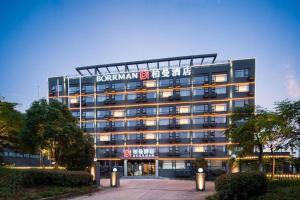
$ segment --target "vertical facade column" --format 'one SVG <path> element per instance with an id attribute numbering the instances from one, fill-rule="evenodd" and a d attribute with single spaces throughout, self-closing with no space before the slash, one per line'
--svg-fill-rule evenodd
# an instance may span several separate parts
<path id="1" fill-rule="evenodd" d="M 127 177 L 128 172 L 127 167 L 128 160 L 124 160 L 124 177 Z"/>
<path id="2" fill-rule="evenodd" d="M 158 177 L 159 175 L 159 168 L 158 170 L 159 166 L 159 162 L 156 158 L 155 163 L 155 176 Z"/>

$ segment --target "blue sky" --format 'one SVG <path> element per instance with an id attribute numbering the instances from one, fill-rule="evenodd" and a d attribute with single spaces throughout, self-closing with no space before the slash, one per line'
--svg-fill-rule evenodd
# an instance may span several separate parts
<path id="1" fill-rule="evenodd" d="M 300 69 L 298 65 L 300 58 L 300 1 L 242 0 L 237 1 L 229 0 L 160 0 L 136 1 L 114 0 L 105 1 L 97 0 L 67 0 L 63 1 L 29 0 L 18 1 L 12 0 L 0 0 L 0 96 L 4 96 L 8 100 L 20 103 L 19 109 L 24 111 L 30 104 L 35 99 L 47 96 L 47 78 L 52 76 L 76 74 L 75 67 L 88 65 L 185 55 L 211 53 L 218 53 L 218 59 L 256 58 L 256 98 L 257 104 L 270 108 L 274 102 L 288 98 L 300 99 Z"/>

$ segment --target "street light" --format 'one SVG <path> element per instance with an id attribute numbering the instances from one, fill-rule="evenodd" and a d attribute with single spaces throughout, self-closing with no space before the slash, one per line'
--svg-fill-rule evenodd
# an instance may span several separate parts
<path id="1" fill-rule="evenodd" d="M 111 187 L 119 187 L 120 185 L 120 180 L 118 172 L 117 174 L 117 169 L 118 168 L 114 167 L 111 174 L 111 181 L 110 179 L 111 183 Z"/>
<path id="2" fill-rule="evenodd" d="M 198 173 L 196 173 L 196 190 L 199 191 L 204 191 L 205 189 L 205 174 L 203 168 L 198 168 Z"/>

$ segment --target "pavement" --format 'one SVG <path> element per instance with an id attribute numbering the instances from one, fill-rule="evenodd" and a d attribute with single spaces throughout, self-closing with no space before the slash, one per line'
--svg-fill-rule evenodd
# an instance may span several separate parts
<path id="1" fill-rule="evenodd" d="M 109 179 L 102 179 L 101 182 L 102 190 L 91 194 L 73 198 L 68 199 L 75 200 L 205 200 L 205 196 L 206 197 L 214 193 L 214 182 L 206 182 L 206 191 L 196 191 L 194 181 L 186 180 L 162 179 L 121 179 L 120 187 L 114 188 L 109 187 Z"/>

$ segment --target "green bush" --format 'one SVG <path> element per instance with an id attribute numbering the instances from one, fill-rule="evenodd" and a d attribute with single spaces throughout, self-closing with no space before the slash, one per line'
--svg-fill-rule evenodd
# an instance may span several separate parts
<path id="1" fill-rule="evenodd" d="M 267 190 L 267 180 L 266 176 L 262 173 L 252 172 L 240 172 L 242 173 L 226 174 L 222 175 L 216 179 L 215 184 L 215 188 L 217 192 L 217 195 L 218 199 L 223 200 L 244 200 L 264 194 Z"/>
<path id="2" fill-rule="evenodd" d="M 7 198 L 9 196 L 12 194 L 15 194 L 22 191 L 22 178 L 21 171 L 5 168 L 0 167 L 0 198 L 3 197 Z"/>
<path id="3" fill-rule="evenodd" d="M 218 177 L 226 173 L 226 171 L 222 169 L 215 169 L 211 171 L 211 175 L 217 177 Z"/>
<path id="4" fill-rule="evenodd" d="M 28 187 L 44 185 L 66 186 L 74 186 L 91 185 L 92 183 L 92 177 L 89 173 L 82 171 L 74 171 L 52 170 L 42 170 L 33 169 L 29 170 L 24 170 L 22 174 L 23 176 L 23 183 L 24 187 Z"/>
<path id="5" fill-rule="evenodd" d="M 294 180 L 270 180 L 268 183 L 268 188 L 283 187 L 299 186 L 300 188 L 300 180 L 296 180 L 296 179 Z"/>

